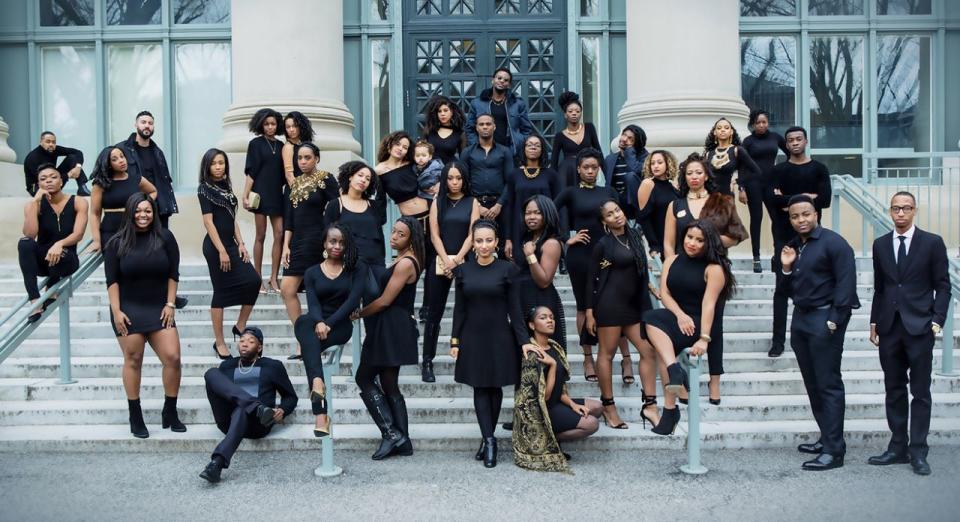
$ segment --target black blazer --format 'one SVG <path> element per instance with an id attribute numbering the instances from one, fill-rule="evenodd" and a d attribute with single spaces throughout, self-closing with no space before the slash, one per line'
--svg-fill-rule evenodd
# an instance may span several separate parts
<path id="1" fill-rule="evenodd" d="M 870 318 L 871 324 L 876 324 L 878 334 L 883 335 L 889 332 L 892 326 L 895 313 L 899 311 L 902 323 L 909 334 L 917 336 L 927 333 L 933 321 L 942 326 L 946 317 L 951 296 L 951 284 L 948 271 L 948 262 L 945 245 L 941 237 L 916 228 L 905 263 L 903 277 L 899 275 L 893 251 L 894 245 L 894 233 L 890 232 L 876 239 L 873 245 L 874 293 Z"/>
<path id="2" fill-rule="evenodd" d="M 297 394 L 282 363 L 274 359 L 261 357 L 256 364 L 261 367 L 259 383 L 259 399 L 262 404 L 271 408 L 276 408 L 276 397 L 279 392 L 281 398 L 280 407 L 284 412 L 285 417 L 293 413 L 298 402 Z M 218 369 L 232 380 L 240 360 L 237 356 L 222 362 Z"/>

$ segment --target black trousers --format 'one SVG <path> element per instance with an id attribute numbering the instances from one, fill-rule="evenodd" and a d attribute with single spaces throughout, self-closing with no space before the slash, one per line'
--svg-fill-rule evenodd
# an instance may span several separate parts
<path id="1" fill-rule="evenodd" d="M 325 340 L 321 340 L 316 336 L 315 328 L 317 323 L 305 314 L 297 319 L 294 326 L 295 336 L 301 347 L 302 359 L 307 376 L 307 390 L 312 390 L 314 378 L 319 378 L 324 381 L 323 364 L 323 352 L 331 347 L 349 343 L 352 333 L 352 321 L 345 320 L 333 325 Z M 314 409 L 312 414 L 317 415 L 323 414 L 327 412 Z"/>
<path id="2" fill-rule="evenodd" d="M 475 411 L 482 436 L 485 438 L 493 437 L 496 425 L 498 420 L 502 405 L 503 397 L 503 389 L 498 387 L 477 387 L 473 388 Z"/>
<path id="3" fill-rule="evenodd" d="M 845 407 L 845 392 L 841 374 L 841 365 L 844 337 L 849 319 L 838 325 L 836 330 L 831 334 L 826 325 L 830 309 L 820 309 L 806 310 L 795 307 L 791 329 L 791 344 L 798 363 L 814 417 L 820 429 L 821 434 L 820 439 L 824 452 L 834 456 L 845 455 L 845 445 L 843 431 Z"/>
<path id="4" fill-rule="evenodd" d="M 783 248 L 796 234 L 790 223 L 786 212 L 776 209 L 775 213 L 771 215 L 774 245 L 774 251 L 771 260 L 771 266 L 776 278 L 776 285 L 773 298 L 773 313 L 772 344 L 780 346 L 785 345 L 788 298 L 786 294 L 781 291 L 782 266 L 780 260 L 780 253 Z"/>
<path id="5" fill-rule="evenodd" d="M 928 450 L 927 437 L 929 430 L 932 402 L 930 389 L 933 358 L 934 335 L 931 330 L 919 336 L 910 335 L 903 326 L 898 312 L 888 333 L 880 335 L 879 356 L 884 375 L 886 398 L 886 416 L 892 436 L 888 449 L 899 454 L 909 454 L 914 457 L 926 457 Z M 908 384 L 912 400 L 908 396 Z"/>
<path id="6" fill-rule="evenodd" d="M 756 179 L 742 184 L 747 196 L 747 203 L 750 219 L 750 237 L 753 257 L 757 260 L 760 256 L 761 236 L 761 230 L 764 211 L 765 195 L 767 183 L 761 179 Z"/>
<path id="7" fill-rule="evenodd" d="M 49 277 L 48 287 L 77 271 L 79 267 L 79 260 L 75 247 L 65 248 L 64 255 L 57 264 L 50 266 L 45 258 L 51 245 L 39 245 L 33 238 L 21 238 L 18 244 L 18 251 L 19 263 L 23 277 L 24 283 L 29 299 L 34 300 L 40 297 L 37 277 Z"/>
<path id="8" fill-rule="evenodd" d="M 217 368 L 210 368 L 204 375 L 207 395 L 217 426 L 226 436 L 216 447 L 211 456 L 220 456 L 224 461 L 224 466 L 229 468 L 230 460 L 244 438 L 255 439 L 262 438 L 270 433 L 272 427 L 263 427 L 256 416 L 257 407 L 261 404 L 259 399 L 250 395 Z"/>
<path id="9" fill-rule="evenodd" d="M 426 320 L 423 339 L 423 361 L 432 361 L 436 355 L 436 349 L 438 340 L 440 323 L 444 314 L 449 295 L 452 279 L 440 274 L 436 274 L 436 266 L 434 261 L 428 265 L 425 280 L 425 302 L 429 310 Z"/>

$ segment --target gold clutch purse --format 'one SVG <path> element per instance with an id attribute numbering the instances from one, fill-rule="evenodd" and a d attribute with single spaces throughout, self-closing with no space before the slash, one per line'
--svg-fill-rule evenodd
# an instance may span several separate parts
<path id="1" fill-rule="evenodd" d="M 435 259 L 435 273 L 438 275 L 444 275 L 444 269 L 445 265 L 441 257 L 443 256 L 437 255 Z"/>
<path id="2" fill-rule="evenodd" d="M 247 200 L 247 204 L 249 208 L 254 210 L 259 208 L 260 202 L 260 194 L 251 191 L 248 196 Z"/>

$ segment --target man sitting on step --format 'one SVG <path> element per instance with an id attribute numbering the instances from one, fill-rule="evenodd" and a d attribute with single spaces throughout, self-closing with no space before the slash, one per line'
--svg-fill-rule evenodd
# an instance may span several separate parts
<path id="1" fill-rule="evenodd" d="M 257 439 L 267 436 L 275 423 L 280 422 L 295 410 L 298 398 L 283 364 L 277 360 L 262 357 L 264 335 L 259 328 L 249 326 L 243 330 L 238 349 L 240 356 L 223 361 L 219 367 L 208 370 L 204 376 L 207 394 L 217 426 L 226 436 L 214 450 L 210 462 L 199 476 L 212 483 L 219 482 L 222 469 L 229 467 L 231 458 L 244 438 Z M 281 396 L 280 407 L 275 407 L 277 393 Z"/>

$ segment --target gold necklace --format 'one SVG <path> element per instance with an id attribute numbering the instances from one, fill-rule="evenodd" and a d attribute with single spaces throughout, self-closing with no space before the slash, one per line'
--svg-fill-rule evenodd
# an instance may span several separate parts
<path id="1" fill-rule="evenodd" d="M 326 262 L 321 262 L 321 269 L 326 276 L 332 280 L 337 279 L 342 273 L 344 269 L 343 264 L 340 265 L 340 270 L 335 274 L 337 275 L 332 275 L 327 271 Z"/>
<path id="2" fill-rule="evenodd" d="M 695 192 L 688 192 L 687 199 L 690 200 L 697 200 L 706 198 L 709 194 L 705 191 Z M 692 193 L 693 197 L 690 197 Z"/>
<path id="3" fill-rule="evenodd" d="M 730 161 L 729 156 L 729 147 L 724 148 L 723 151 L 719 146 L 715 149 L 713 158 L 711 160 L 711 164 L 715 169 L 719 169 L 726 165 Z"/>
<path id="4" fill-rule="evenodd" d="M 528 167 L 523 167 L 523 171 L 526 178 L 530 179 L 534 179 L 540 174 L 541 168 L 537 166 L 534 170 L 533 168 L 532 174 Z"/>
<path id="5" fill-rule="evenodd" d="M 627 242 L 621 241 L 620 237 L 612 233 L 611 234 L 620 245 L 629 250 L 630 250 L 629 242 Z"/>

